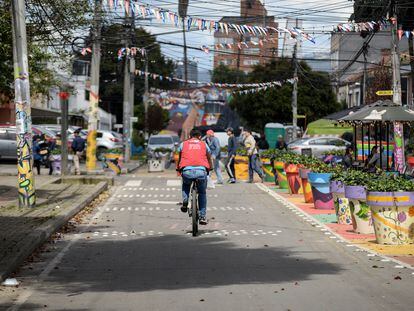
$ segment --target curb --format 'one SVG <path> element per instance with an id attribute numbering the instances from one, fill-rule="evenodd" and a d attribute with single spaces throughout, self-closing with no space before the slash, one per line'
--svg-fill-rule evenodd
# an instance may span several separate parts
<path id="1" fill-rule="evenodd" d="M 289 207 L 306 216 L 307 219 L 312 220 L 312 222 L 317 224 L 319 228 L 324 228 L 324 232 L 329 232 L 338 239 L 342 243 L 351 243 L 351 242 L 340 235 L 327 226 L 323 223 L 314 218 L 314 217 L 303 210 L 299 208 L 293 203 L 292 203 L 282 196 L 267 187 L 266 185 L 256 184 L 257 187 L 271 196 L 284 205 Z M 387 261 L 393 262 L 399 266 L 402 266 L 407 269 L 414 270 L 414 266 L 411 265 L 398 260 L 376 252 L 371 249 L 358 245 L 352 244 L 352 246 L 360 250 L 379 257 Z"/>
<path id="2" fill-rule="evenodd" d="M 2 282 L 14 271 L 21 266 L 24 261 L 39 247 L 45 243 L 50 236 L 65 224 L 78 213 L 89 204 L 104 191 L 108 188 L 108 182 L 99 182 L 91 192 L 86 199 L 57 217 L 48 221 L 36 229 L 33 233 L 29 235 L 17 245 L 18 249 L 17 253 L 14 256 L 14 258 L 8 260 L 7 266 L 0 271 L 0 282 Z"/>

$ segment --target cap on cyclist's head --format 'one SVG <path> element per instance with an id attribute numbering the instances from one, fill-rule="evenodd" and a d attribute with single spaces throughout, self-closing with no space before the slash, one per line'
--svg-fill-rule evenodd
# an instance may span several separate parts
<path id="1" fill-rule="evenodd" d="M 195 129 L 192 129 L 190 133 L 190 137 L 193 138 L 201 138 L 202 135 L 200 131 Z"/>

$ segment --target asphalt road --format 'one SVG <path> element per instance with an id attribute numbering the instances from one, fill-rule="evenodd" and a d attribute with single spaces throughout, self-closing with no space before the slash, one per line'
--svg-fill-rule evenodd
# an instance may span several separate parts
<path id="1" fill-rule="evenodd" d="M 349 244 L 339 242 L 323 229 L 292 212 L 254 184 L 225 185 L 208 191 L 208 225 L 201 228 L 201 235 L 195 238 L 190 235 L 190 218 L 181 212 L 176 204 L 180 199 L 180 180 L 170 173 L 162 175 L 137 174 L 121 178 L 109 201 L 99 207 L 90 227 L 83 225 L 77 229 L 85 232 L 68 234 L 62 241 L 48 247 L 39 260 L 23 268 L 17 276 L 23 285 L 14 292 L 7 293 L 15 302 L 11 310 L 178 310 L 316 310 L 414 310 L 413 285 L 414 277 L 411 270 L 399 268 L 393 263 L 360 251 Z M 7 309 L 8 303 L 3 303 L 3 309 Z"/>

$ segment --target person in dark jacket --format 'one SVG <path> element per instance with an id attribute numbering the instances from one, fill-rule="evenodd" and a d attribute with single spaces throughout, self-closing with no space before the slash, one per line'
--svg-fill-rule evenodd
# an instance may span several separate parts
<path id="1" fill-rule="evenodd" d="M 343 156 L 343 160 L 342 162 L 343 166 L 347 169 L 352 168 L 353 158 L 353 148 L 350 146 L 346 148 L 345 155 Z"/>
<path id="2" fill-rule="evenodd" d="M 234 167 L 235 161 L 235 159 L 238 145 L 237 144 L 237 140 L 234 134 L 234 130 L 232 128 L 228 128 L 226 131 L 228 136 L 229 136 L 228 141 L 228 157 L 225 166 L 230 179 L 229 178 L 229 183 L 236 183 L 235 166 Z"/>
<path id="3" fill-rule="evenodd" d="M 214 170 L 216 174 L 217 178 L 217 183 L 219 184 L 223 184 L 223 180 L 221 172 L 220 164 L 221 150 L 220 143 L 218 138 L 213 135 L 215 135 L 214 131 L 210 129 L 211 130 L 208 130 L 206 134 L 207 134 L 206 142 L 210 149 L 214 167 Z"/>
<path id="4" fill-rule="evenodd" d="M 269 148 L 269 144 L 266 139 L 265 134 L 262 133 L 257 143 L 257 148 L 258 146 L 259 151 L 266 150 L 270 149 Z"/>
<path id="5" fill-rule="evenodd" d="M 287 150 L 287 145 L 282 135 L 279 135 L 276 144 L 275 148 L 278 150 Z"/>
<path id="6" fill-rule="evenodd" d="M 33 159 L 34 161 L 33 165 L 36 169 L 37 170 L 37 174 L 40 175 L 40 171 L 41 167 L 42 157 L 40 153 L 40 148 L 39 144 L 41 140 L 41 138 L 39 135 L 35 135 L 33 138 Z"/>
<path id="7" fill-rule="evenodd" d="M 85 149 L 85 140 L 78 134 L 81 132 L 77 129 L 74 133 L 74 138 L 71 147 L 74 153 L 73 160 L 75 168 L 75 173 L 76 175 L 80 175 L 80 169 L 79 160 L 83 153 Z"/>

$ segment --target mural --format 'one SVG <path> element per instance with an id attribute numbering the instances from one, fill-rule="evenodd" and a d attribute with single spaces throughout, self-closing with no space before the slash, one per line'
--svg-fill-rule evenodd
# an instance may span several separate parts
<path id="1" fill-rule="evenodd" d="M 395 122 L 394 125 L 394 136 L 395 144 L 394 148 L 395 162 L 395 167 L 401 172 L 399 173 L 403 173 L 405 161 L 404 154 L 404 145 L 403 128 L 403 124 L 401 123 Z"/>

